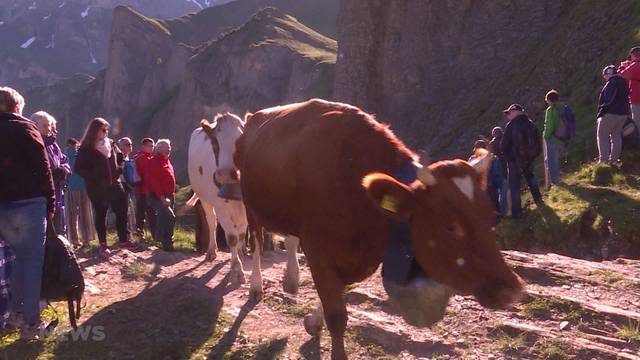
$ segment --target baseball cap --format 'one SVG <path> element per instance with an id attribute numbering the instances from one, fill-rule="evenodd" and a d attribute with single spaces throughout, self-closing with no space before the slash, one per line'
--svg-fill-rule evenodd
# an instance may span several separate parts
<path id="1" fill-rule="evenodd" d="M 519 111 L 524 112 L 524 108 L 519 104 L 515 103 L 513 104 L 511 104 L 507 109 L 503 110 L 503 113 L 508 113 L 511 111 Z"/>
<path id="2" fill-rule="evenodd" d="M 617 74 L 617 69 L 615 65 L 609 65 L 605 67 L 602 72 L 603 75 L 613 75 Z"/>

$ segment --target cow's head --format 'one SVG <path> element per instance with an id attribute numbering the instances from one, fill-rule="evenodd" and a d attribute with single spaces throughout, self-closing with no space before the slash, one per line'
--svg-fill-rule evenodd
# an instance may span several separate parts
<path id="1" fill-rule="evenodd" d="M 200 122 L 203 130 L 209 137 L 213 150 L 215 156 L 216 168 L 213 181 L 219 187 L 224 184 L 235 183 L 239 182 L 239 172 L 234 163 L 233 156 L 237 139 L 242 135 L 245 123 L 240 117 L 230 113 L 217 114 L 211 123 L 204 119 Z"/>
<path id="2" fill-rule="evenodd" d="M 387 175 L 381 174 L 369 174 L 363 181 L 363 186 L 381 210 L 389 217 L 410 222 L 411 232 L 411 243 L 418 263 L 431 278 L 464 294 L 473 294 L 482 306 L 493 308 L 503 308 L 519 298 L 523 290 L 522 280 L 506 265 L 496 242 L 495 223 L 495 209 L 486 192 L 487 177 L 491 161 L 487 151 L 482 149 L 477 158 L 472 164 L 462 160 L 442 161 L 420 169 L 418 175 L 419 180 L 408 186 Z"/>

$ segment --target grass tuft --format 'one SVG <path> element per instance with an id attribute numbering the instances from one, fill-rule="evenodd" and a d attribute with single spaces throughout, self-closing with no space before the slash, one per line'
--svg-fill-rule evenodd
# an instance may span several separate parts
<path id="1" fill-rule="evenodd" d="M 292 315 L 301 318 L 308 314 L 312 311 L 313 307 L 313 303 L 309 302 L 303 304 L 299 304 L 292 300 L 288 298 L 282 298 L 275 296 L 266 297 L 263 301 L 269 307 L 274 310 Z"/>
<path id="2" fill-rule="evenodd" d="M 137 260 L 133 262 L 125 265 L 121 269 L 121 273 L 123 278 L 127 280 L 139 280 L 148 279 L 150 276 L 150 270 L 148 265 L 141 261 Z"/>
<path id="3" fill-rule="evenodd" d="M 622 275 L 618 273 L 612 272 L 613 271 L 598 269 L 600 270 L 595 270 L 590 272 L 589 275 L 592 276 L 597 277 L 610 284 L 613 284 L 621 281 L 625 279 L 626 278 Z"/>
<path id="4" fill-rule="evenodd" d="M 635 342 L 640 343 L 640 322 L 636 322 L 630 321 L 629 324 L 624 326 L 616 335 L 621 338 L 625 339 L 630 342 Z"/>
<path id="5" fill-rule="evenodd" d="M 569 358 L 565 349 L 566 345 L 558 342 L 552 341 L 541 341 L 536 344 L 535 349 L 540 355 L 540 358 L 546 360 L 564 360 Z"/>
<path id="6" fill-rule="evenodd" d="M 285 337 L 283 338 L 275 338 L 262 342 L 256 346 L 250 347 L 244 347 L 228 353 L 224 355 L 223 360 L 246 360 L 253 359 L 262 360 L 279 359 L 281 354 L 286 348 L 289 339 Z"/>
<path id="7" fill-rule="evenodd" d="M 517 352 L 527 347 L 526 338 L 525 332 L 515 336 L 511 336 L 503 332 L 497 336 L 496 344 L 499 350 L 504 353 L 512 353 Z"/>

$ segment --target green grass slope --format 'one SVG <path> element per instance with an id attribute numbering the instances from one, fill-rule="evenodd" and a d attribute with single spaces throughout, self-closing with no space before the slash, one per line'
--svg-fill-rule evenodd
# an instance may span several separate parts
<path id="1" fill-rule="evenodd" d="M 523 220 L 504 219 L 497 228 L 499 242 L 505 248 L 540 251 L 551 251 L 576 256 L 591 258 L 609 257 L 618 255 L 640 257 L 640 175 L 626 174 L 618 167 L 598 164 L 587 164 L 565 176 L 560 184 L 543 194 L 546 205 L 540 208 L 535 206 L 529 194 L 524 197 L 526 215 Z"/>

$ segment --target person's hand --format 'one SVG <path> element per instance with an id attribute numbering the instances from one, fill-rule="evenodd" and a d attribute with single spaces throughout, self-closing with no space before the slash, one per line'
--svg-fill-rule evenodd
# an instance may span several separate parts
<path id="1" fill-rule="evenodd" d="M 65 168 L 61 167 L 57 167 L 59 168 L 55 168 L 52 172 L 52 176 L 54 181 L 54 183 L 58 184 L 64 182 L 69 174 Z"/>

